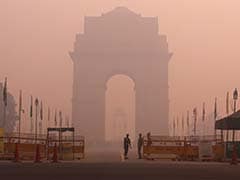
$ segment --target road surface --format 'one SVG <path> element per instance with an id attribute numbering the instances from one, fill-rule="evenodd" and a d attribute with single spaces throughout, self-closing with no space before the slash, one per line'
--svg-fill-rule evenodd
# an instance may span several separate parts
<path id="1" fill-rule="evenodd" d="M 101 153 L 89 154 L 85 160 L 70 162 L 62 162 L 55 164 L 45 162 L 38 164 L 34 164 L 30 162 L 26 162 L 17 164 L 10 162 L 0 162 L 0 180 L 9 180 L 13 179 L 20 180 L 76 180 L 133 180 L 189 180 L 218 180 L 222 179 L 231 180 L 240 180 L 240 166 L 232 166 L 227 163 L 186 162 L 161 161 L 157 160 L 153 161 L 141 160 L 136 159 L 134 155 L 130 155 L 130 160 L 126 161 L 121 161 L 120 154 L 116 152 L 111 154 L 108 152 L 103 152 Z"/>

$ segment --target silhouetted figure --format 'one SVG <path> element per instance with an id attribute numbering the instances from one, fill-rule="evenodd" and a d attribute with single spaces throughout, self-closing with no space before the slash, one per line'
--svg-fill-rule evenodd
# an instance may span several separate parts
<path id="1" fill-rule="evenodd" d="M 142 159 L 142 149 L 144 141 L 144 140 L 141 133 L 140 132 L 138 139 L 138 158 L 141 159 Z"/>
<path id="2" fill-rule="evenodd" d="M 152 138 L 151 140 L 151 133 L 149 133 L 151 132 L 147 133 L 147 157 L 148 155 L 147 159 L 149 159 L 153 160 L 154 159 L 150 158 L 151 152 Z"/>
<path id="3" fill-rule="evenodd" d="M 128 151 L 130 147 L 131 149 L 131 141 L 129 137 L 129 135 L 128 133 L 124 139 L 124 158 L 127 159 L 128 159 Z"/>

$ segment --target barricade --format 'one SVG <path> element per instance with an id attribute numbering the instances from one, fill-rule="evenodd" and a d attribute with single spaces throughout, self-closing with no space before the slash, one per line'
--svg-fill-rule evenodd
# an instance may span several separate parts
<path id="1" fill-rule="evenodd" d="M 58 142 L 60 141 L 52 137 L 49 137 L 48 146 L 48 155 L 47 155 L 49 160 L 52 159 L 53 159 L 54 151 L 54 147 L 56 143 L 58 155 L 58 156 L 60 160 L 77 160 L 84 159 L 85 157 L 85 140 L 83 136 L 75 136 L 74 143 L 73 140 L 70 138 L 64 137 L 63 136 L 61 142 Z"/>
<path id="2" fill-rule="evenodd" d="M 3 143 L 2 148 L 3 146 L 3 152 L 0 153 L 0 160 L 10 160 L 14 161 L 16 158 L 16 143 L 18 143 L 17 147 L 18 153 L 17 153 L 19 161 L 22 160 L 27 160 L 31 161 L 40 160 L 48 160 L 52 159 L 54 147 L 55 142 L 57 145 L 58 151 L 58 155 L 59 159 L 66 160 L 83 159 L 85 156 L 85 140 L 83 136 L 75 136 L 74 138 L 67 136 L 62 136 L 61 142 L 59 139 L 53 138 L 51 136 L 47 137 L 46 135 L 38 135 L 38 137 L 36 140 L 34 134 L 21 134 L 20 139 L 20 144 L 19 142 L 19 138 L 17 133 L 12 133 L 10 134 L 5 134 L 4 137 L 2 135 L 0 138 Z M 38 144 L 38 149 L 36 148 Z"/>
<path id="3" fill-rule="evenodd" d="M 223 160 L 224 156 L 224 147 L 223 143 L 219 139 L 214 136 L 204 136 L 178 137 L 156 136 L 151 136 L 150 141 L 151 141 L 150 146 L 146 137 L 144 137 L 143 155 L 145 159 L 161 159 L 182 160 L 190 160 L 215 161 L 219 161 Z"/>
<path id="4" fill-rule="evenodd" d="M 18 144 L 18 149 L 19 159 L 24 160 L 33 160 L 35 158 L 36 152 L 36 144 L 29 144 L 22 143 Z M 4 148 L 5 154 L 4 152 L 5 158 L 5 159 L 9 159 L 9 160 L 14 158 L 15 154 L 15 143 L 4 143 Z M 40 144 L 39 147 L 39 151 L 41 158 L 46 158 L 46 145 L 42 144 Z"/>

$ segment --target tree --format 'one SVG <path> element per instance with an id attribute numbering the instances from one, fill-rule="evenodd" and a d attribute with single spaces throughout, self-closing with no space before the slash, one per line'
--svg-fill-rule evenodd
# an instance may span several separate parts
<path id="1" fill-rule="evenodd" d="M 14 99 L 13 95 L 8 92 L 7 93 L 7 100 L 6 113 L 6 117 L 5 126 L 4 128 L 5 132 L 13 132 L 17 121 L 18 119 L 17 113 L 15 107 L 16 109 L 16 103 Z M 4 110 L 3 93 L 3 85 L 4 84 L 0 83 L 0 126 L 4 125 L 3 124 Z"/>

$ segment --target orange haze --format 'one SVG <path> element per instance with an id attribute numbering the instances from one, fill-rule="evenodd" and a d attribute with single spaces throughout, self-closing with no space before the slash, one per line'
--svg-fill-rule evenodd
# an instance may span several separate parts
<path id="1" fill-rule="evenodd" d="M 169 67 L 170 83 L 169 81 L 170 91 L 171 114 L 180 114 L 185 113 L 188 108 L 191 112 L 194 106 L 201 107 L 202 102 L 206 101 L 207 111 L 213 111 L 214 97 L 219 97 L 220 110 L 223 116 L 225 112 L 224 109 L 225 95 L 227 91 L 231 91 L 236 87 L 240 88 L 240 73 L 239 69 L 240 65 L 240 15 L 239 10 L 240 4 L 240 0 L 0 0 L 0 80 L 2 81 L 6 75 L 9 80 L 9 90 L 17 97 L 19 88 L 24 91 L 25 102 L 30 94 L 40 97 L 52 107 L 56 107 L 61 109 L 67 114 L 71 115 L 72 71 L 72 62 L 67 52 L 72 50 L 76 33 L 83 31 L 83 19 L 85 15 L 100 15 L 111 10 L 117 6 L 125 6 L 132 10 L 145 16 L 159 16 L 159 33 L 167 35 L 170 49 L 174 54 Z"/>

